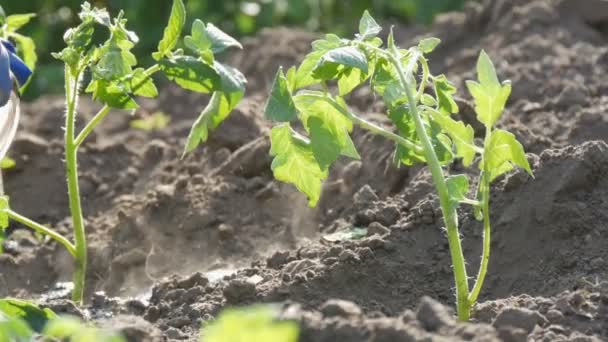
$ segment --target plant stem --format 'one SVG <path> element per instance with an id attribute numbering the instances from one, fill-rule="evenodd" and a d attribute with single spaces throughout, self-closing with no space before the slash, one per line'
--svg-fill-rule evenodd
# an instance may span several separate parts
<path id="1" fill-rule="evenodd" d="M 111 107 L 106 104 L 99 111 L 87 124 L 78 135 L 75 139 L 75 143 L 76 147 L 80 146 L 95 128 L 105 117 L 110 111 Z M 144 85 L 152 75 L 160 70 L 160 67 L 157 63 L 144 71 L 145 77 L 138 83 L 133 87 L 131 91 L 133 92 L 137 91 L 140 87 Z"/>
<path id="2" fill-rule="evenodd" d="M 482 162 L 482 170 L 480 176 L 480 190 L 481 197 L 480 201 L 482 206 L 483 222 L 484 229 L 483 232 L 483 243 L 482 254 L 478 274 L 473 288 L 469 296 L 469 303 L 472 307 L 476 303 L 485 279 L 490 256 L 491 240 L 491 229 L 489 209 L 490 185 L 490 175 L 484 161 L 488 159 L 484 154 Z M 486 134 L 484 142 L 484 150 L 487 150 L 491 135 L 491 126 L 486 126 Z"/>
<path id="3" fill-rule="evenodd" d="M 71 255 L 75 257 L 76 253 L 75 246 L 66 238 L 59 233 L 36 222 L 27 218 L 15 212 L 10 209 L 6 209 L 5 211 L 9 218 L 22 224 L 32 229 L 38 233 L 48 236 L 65 247 Z"/>
<path id="4" fill-rule="evenodd" d="M 87 257 L 87 248 L 85 230 L 79 191 L 79 187 L 77 163 L 77 146 L 74 139 L 76 112 L 81 72 L 79 71 L 74 75 L 70 72 L 70 68 L 66 66 L 65 75 L 66 101 L 65 155 L 66 169 L 69 202 L 73 225 L 75 246 L 75 268 L 73 278 L 74 287 L 72 293 L 72 300 L 78 304 L 83 304 L 83 299 L 86 273 Z"/>
<path id="5" fill-rule="evenodd" d="M 397 50 L 386 54 L 398 72 L 402 87 L 404 90 L 408 99 L 409 106 L 416 128 L 417 135 L 423 146 L 426 160 L 432 175 L 432 178 L 437 191 L 444 220 L 446 226 L 449 245 L 453 267 L 456 287 L 457 304 L 458 318 L 463 321 L 468 320 L 470 315 L 470 307 L 468 298 L 469 294 L 469 288 L 465 262 L 458 229 L 458 220 L 456 210 L 456 206 L 451 205 L 447 184 L 440 164 L 430 139 L 427 133 L 423 122 L 418 112 L 415 96 L 409 85 L 408 80 L 420 56 L 417 51 L 414 51 L 407 68 L 406 71 L 402 67 Z"/>

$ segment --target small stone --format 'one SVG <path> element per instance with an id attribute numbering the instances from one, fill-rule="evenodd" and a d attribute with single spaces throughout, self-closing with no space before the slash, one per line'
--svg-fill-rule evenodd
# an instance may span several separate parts
<path id="1" fill-rule="evenodd" d="M 128 341 L 155 342 L 160 342 L 164 340 L 160 331 L 149 322 L 136 316 L 131 316 L 121 315 L 105 321 L 101 323 L 102 328 L 103 328 L 118 332 Z"/>
<path id="2" fill-rule="evenodd" d="M 354 218 L 354 222 L 353 222 L 355 226 L 366 226 L 370 224 L 372 222 L 376 221 L 376 217 L 375 212 L 370 209 L 365 209 L 367 210 L 360 211 L 356 213 Z"/>
<path id="3" fill-rule="evenodd" d="M 367 232 L 367 236 L 371 236 L 376 234 L 380 236 L 382 236 L 386 235 L 390 233 L 390 229 L 378 222 L 373 222 L 369 224 Z"/>
<path id="4" fill-rule="evenodd" d="M 185 339 L 186 337 L 181 331 L 173 327 L 169 327 L 165 332 L 166 337 L 167 337 L 170 339 L 179 339 L 177 340 Z"/>
<path id="5" fill-rule="evenodd" d="M 288 262 L 290 254 L 289 251 L 276 251 L 271 257 L 267 259 L 267 266 L 274 269 L 279 269 Z"/>
<path id="6" fill-rule="evenodd" d="M 433 332 L 436 331 L 445 326 L 450 326 L 454 325 L 454 321 L 453 316 L 447 307 L 444 306 L 430 297 L 424 296 L 417 310 L 416 317 L 421 323 L 425 330 Z"/>
<path id="7" fill-rule="evenodd" d="M 357 261 L 358 259 L 358 257 L 353 251 L 349 250 L 344 250 L 338 257 L 339 260 L 344 262 L 351 261 Z"/>
<path id="8" fill-rule="evenodd" d="M 383 207 L 377 212 L 375 216 L 378 221 L 386 226 L 392 225 L 396 223 L 400 216 L 400 212 L 398 208 L 394 205 L 388 205 Z"/>
<path id="9" fill-rule="evenodd" d="M 564 317 L 564 315 L 559 311 L 554 309 L 550 309 L 546 314 L 546 317 L 551 323 L 555 324 L 559 324 L 563 321 Z"/>
<path id="10" fill-rule="evenodd" d="M 377 195 L 374 190 L 370 186 L 366 184 L 354 195 L 354 204 L 357 205 L 366 205 L 378 200 L 379 199 Z"/>
<path id="11" fill-rule="evenodd" d="M 238 279 L 234 279 L 223 290 L 223 294 L 229 304 L 235 304 L 243 302 L 254 298 L 256 294 L 256 286 L 249 282 Z"/>
<path id="12" fill-rule="evenodd" d="M 200 272 L 196 272 L 190 276 L 181 280 L 176 283 L 177 288 L 188 289 L 197 286 L 205 286 L 210 282 L 204 274 Z"/>
<path id="13" fill-rule="evenodd" d="M 231 225 L 223 223 L 218 226 L 218 233 L 219 239 L 223 241 L 230 240 L 234 237 L 234 229 Z"/>
<path id="14" fill-rule="evenodd" d="M 515 308 L 509 307 L 500 311 L 494 320 L 492 324 L 495 328 L 508 327 L 512 327 L 524 329 L 528 334 L 532 331 L 536 325 L 541 325 L 546 323 L 546 318 L 539 313 L 538 312 L 523 308 Z"/>
<path id="15" fill-rule="evenodd" d="M 518 328 L 507 327 L 503 327 L 498 329 L 498 336 L 502 342 L 526 342 L 528 334 L 524 329 Z"/>
<path id="16" fill-rule="evenodd" d="M 354 303 L 349 301 L 336 299 L 330 299 L 321 306 L 320 310 L 324 317 L 346 317 L 344 318 L 353 317 L 357 317 L 362 315 L 362 309 Z"/>

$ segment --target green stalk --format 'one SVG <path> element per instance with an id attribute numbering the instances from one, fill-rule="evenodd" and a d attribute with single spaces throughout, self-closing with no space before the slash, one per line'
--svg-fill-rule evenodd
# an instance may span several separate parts
<path id="1" fill-rule="evenodd" d="M 44 235 L 48 236 L 65 247 L 68 252 L 75 258 L 76 251 L 74 245 L 66 238 L 59 233 L 36 222 L 11 210 L 12 209 L 6 209 L 5 212 L 10 219 L 20 223 L 32 229 L 38 233 Z"/>
<path id="2" fill-rule="evenodd" d="M 481 199 L 480 199 L 483 218 L 483 224 L 484 228 L 483 233 L 483 243 L 482 254 L 478 274 L 475 283 L 468 300 L 470 305 L 472 306 L 476 303 L 485 279 L 490 256 L 491 240 L 491 230 L 489 208 L 490 186 L 490 176 L 485 163 L 486 157 L 484 154 L 483 159 L 483 164 L 480 176 L 480 191 Z M 484 151 L 488 145 L 491 135 L 491 127 L 487 126 L 486 129 L 486 134 L 484 142 Z"/>
<path id="3" fill-rule="evenodd" d="M 432 175 L 432 178 L 437 191 L 444 220 L 446 226 L 449 245 L 453 267 L 456 287 L 457 305 L 458 318 L 463 321 L 467 321 L 470 315 L 469 290 L 467 274 L 464 256 L 462 250 L 458 227 L 458 219 L 455 206 L 451 205 L 447 184 L 440 164 L 430 139 L 427 133 L 422 120 L 418 112 L 416 99 L 408 80 L 416 63 L 421 56 L 414 54 L 411 58 L 406 72 L 402 66 L 396 50 L 386 54 L 397 70 L 402 87 L 406 94 L 418 137 L 422 144 L 426 160 Z"/>
<path id="4" fill-rule="evenodd" d="M 65 153 L 66 170 L 68 189 L 69 204 L 71 213 L 74 233 L 75 249 L 75 268 L 73 278 L 74 287 L 72 293 L 72 300 L 78 304 L 83 304 L 83 299 L 85 282 L 87 259 L 87 247 L 84 222 L 79 192 L 79 187 L 77 163 L 77 146 L 75 143 L 75 126 L 76 112 L 81 73 L 79 70 L 74 76 L 66 65 L 65 75 L 66 103 Z"/>

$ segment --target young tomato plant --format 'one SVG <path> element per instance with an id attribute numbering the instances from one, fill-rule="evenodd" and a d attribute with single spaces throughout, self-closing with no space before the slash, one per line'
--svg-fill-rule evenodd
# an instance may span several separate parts
<path id="1" fill-rule="evenodd" d="M 159 94 L 152 78 L 159 71 L 183 88 L 196 92 L 212 94 L 209 103 L 195 123 L 188 138 L 184 153 L 191 151 L 207 139 L 209 132 L 220 124 L 243 96 L 246 82 L 244 76 L 237 70 L 216 60 L 214 55 L 232 47 L 242 47 L 237 41 L 211 24 L 206 24 L 199 20 L 194 21 L 191 33 L 182 40 L 186 50 L 177 47 L 181 40 L 183 26 L 186 20 L 186 11 L 182 0 L 174 0 L 168 24 L 153 56 L 157 63 L 145 69 L 138 66 L 137 57 L 130 51 L 138 41 L 137 35 L 126 28 L 127 21 L 121 12 L 113 19 L 105 9 L 95 8 L 85 1 L 79 16 L 81 23 L 65 33 L 64 37 L 67 47 L 53 56 L 65 63 L 66 120 L 65 125 L 65 159 L 69 201 L 73 228 L 74 242 L 54 231 L 10 210 L 7 197 L 0 200 L 0 227 L 6 227 L 9 218 L 52 238 L 64 246 L 75 259 L 74 284 L 72 299 L 80 304 L 83 299 L 87 259 L 87 244 L 79 189 L 77 155 L 80 146 L 112 109 L 135 110 L 138 106 L 135 97 L 155 97 Z M 92 98 L 102 103 L 102 107 L 84 127 L 80 132 L 76 132 L 77 107 L 84 75 L 90 75 L 90 80 L 84 91 L 92 94 Z M 93 44 L 93 39 L 107 34 L 107 39 L 100 45 Z"/>
<path id="2" fill-rule="evenodd" d="M 277 123 L 270 133 L 273 172 L 276 180 L 291 183 L 308 196 L 310 206 L 315 206 L 319 200 L 323 180 L 327 178 L 329 167 L 341 156 L 360 158 L 349 134 L 355 125 L 393 141 L 395 145 L 394 160 L 396 164 L 411 165 L 421 163 L 428 165 L 437 192 L 449 243 L 455 279 L 458 317 L 462 320 L 467 320 L 480 292 L 486 273 L 490 250 L 490 226 L 489 201 L 490 183 L 499 176 L 518 166 L 532 174 L 523 148 L 513 134 L 494 127 L 503 110 L 511 89 L 510 82 L 499 83 L 494 67 L 487 54 L 482 51 L 477 62 L 478 82 L 470 81 L 466 83 L 474 99 L 477 117 L 486 127 L 483 147 L 475 144 L 473 127 L 451 117 L 460 110 L 453 98 L 456 89 L 444 75 L 432 75 L 426 57 L 440 42 L 437 38 L 424 39 L 416 46 L 405 49 L 396 46 L 391 29 L 385 46 L 378 36 L 382 29 L 366 11 L 360 21 L 359 32 L 354 39 L 346 39 L 330 34 L 312 43 L 312 50 L 298 67 L 292 67 L 285 73 L 281 69 L 277 72 L 265 112 L 267 118 Z M 473 205 L 477 219 L 483 220 L 484 229 L 483 252 L 480 268 L 474 286 L 470 290 L 458 227 L 457 208 L 462 204 Z M 352 90 L 367 82 L 383 100 L 387 115 L 396 127 L 396 133 L 364 119 L 349 108 L 344 99 Z M 459 157 L 465 166 L 472 166 L 477 155 L 481 157 L 476 164 L 480 171 L 476 198 L 468 198 L 469 180 L 465 174 L 449 175 L 445 167 Z M 304 130 L 296 130 L 298 120 Z"/>

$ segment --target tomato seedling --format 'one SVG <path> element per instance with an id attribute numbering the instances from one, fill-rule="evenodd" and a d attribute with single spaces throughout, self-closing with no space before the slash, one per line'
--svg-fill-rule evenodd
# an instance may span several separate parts
<path id="1" fill-rule="evenodd" d="M 72 300 L 82 304 L 84 291 L 87 259 L 87 244 L 79 189 L 77 156 L 79 147 L 108 114 L 111 109 L 135 110 L 138 106 L 136 97 L 155 97 L 159 94 L 152 78 L 159 71 L 183 88 L 200 93 L 212 93 L 210 101 L 196 121 L 189 135 L 184 153 L 191 151 L 207 139 L 210 130 L 216 129 L 244 95 L 246 79 L 238 70 L 215 59 L 215 55 L 231 47 L 241 48 L 240 43 L 212 24 L 205 24 L 200 19 L 193 22 L 191 34 L 183 38 L 184 49 L 178 48 L 186 18 L 186 10 L 182 0 L 174 0 L 168 24 L 158 45 L 158 49 L 152 56 L 156 63 L 146 69 L 138 67 L 137 58 L 131 51 L 138 41 L 137 35 L 126 27 L 127 21 L 121 12 L 113 19 L 105 9 L 94 8 L 86 1 L 79 15 L 80 24 L 66 31 L 64 38 L 67 46 L 53 56 L 65 64 L 66 119 L 65 126 L 65 157 L 68 192 L 74 237 L 73 243 L 66 237 L 11 210 L 6 197 L 0 198 L 0 227 L 6 228 L 8 219 L 12 219 L 40 233 L 48 236 L 63 245 L 75 259 Z M 76 132 L 77 105 L 85 75 L 90 75 L 90 81 L 83 90 L 104 106 L 84 126 L 80 132 Z M 108 36 L 102 44 L 98 45 L 92 42 L 104 33 Z"/>
<path id="2" fill-rule="evenodd" d="M 481 147 L 475 143 L 473 127 L 451 117 L 460 110 L 453 96 L 457 90 L 444 75 L 432 75 L 426 57 L 441 41 L 436 38 L 423 39 L 417 46 L 404 49 L 397 46 L 391 29 L 385 44 L 378 36 L 382 29 L 366 11 L 360 21 L 359 32 L 354 39 L 346 39 L 330 34 L 312 43 L 312 50 L 297 67 L 292 67 L 285 73 L 279 68 L 265 110 L 266 117 L 276 123 L 271 132 L 271 153 L 274 157 L 271 167 L 276 179 L 293 185 L 308 197 L 310 206 L 316 206 L 321 194 L 322 183 L 328 176 L 330 166 L 341 156 L 360 159 L 350 135 L 355 125 L 395 142 L 394 163 L 408 165 L 423 163 L 428 165 L 437 192 L 447 234 L 455 279 L 458 317 L 462 320 L 468 320 L 471 308 L 476 302 L 486 274 L 490 251 L 490 220 L 489 205 L 490 183 L 499 176 L 518 166 L 532 174 L 522 146 L 511 133 L 494 127 L 503 110 L 511 90 L 510 82 L 499 82 L 495 69 L 488 55 L 482 51 L 477 62 L 478 82 L 468 81 L 467 86 L 474 99 L 477 119 L 485 125 L 485 138 Z M 462 204 L 473 205 L 476 219 L 482 220 L 484 228 L 483 253 L 479 270 L 474 286 L 470 290 L 458 227 L 457 209 Z M 343 98 L 363 83 L 369 83 L 374 92 L 382 98 L 388 116 L 395 126 L 397 133 L 369 121 L 353 112 Z M 449 175 L 446 168 L 455 158 L 460 158 L 465 166 L 476 164 L 480 172 L 475 198 L 469 198 L 469 180 L 465 174 Z"/>

